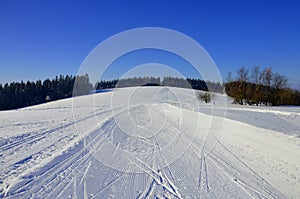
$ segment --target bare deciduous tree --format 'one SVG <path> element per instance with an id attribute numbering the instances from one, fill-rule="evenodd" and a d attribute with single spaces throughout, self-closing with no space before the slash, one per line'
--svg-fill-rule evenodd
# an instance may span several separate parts
<path id="1" fill-rule="evenodd" d="M 254 69 L 253 67 L 251 77 L 253 81 L 255 84 L 259 84 L 261 79 L 260 78 L 260 66 L 256 65 L 258 66 L 254 66 Z"/>
<path id="2" fill-rule="evenodd" d="M 232 82 L 233 80 L 232 73 L 230 72 L 229 71 L 226 77 L 226 82 Z"/>
<path id="3" fill-rule="evenodd" d="M 262 77 L 264 85 L 269 86 L 271 86 L 271 83 L 273 76 L 272 68 L 270 67 L 268 67 L 264 69 L 263 73 L 263 77 Z"/>
<path id="4" fill-rule="evenodd" d="M 273 75 L 272 86 L 273 87 L 276 89 L 282 89 L 287 87 L 287 85 L 288 79 L 282 75 L 281 75 L 277 73 L 276 73 Z"/>
<path id="5" fill-rule="evenodd" d="M 237 80 L 243 82 L 247 82 L 249 78 L 249 73 L 248 69 L 247 69 L 243 66 L 241 67 L 237 70 Z"/>

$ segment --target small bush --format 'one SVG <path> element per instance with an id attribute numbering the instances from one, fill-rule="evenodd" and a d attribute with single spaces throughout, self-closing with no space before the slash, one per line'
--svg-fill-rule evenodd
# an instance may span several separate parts
<path id="1" fill-rule="evenodd" d="M 211 102 L 213 99 L 213 95 L 209 92 L 205 92 L 203 93 L 199 92 L 197 98 L 198 96 L 198 99 L 205 102 L 206 104 Z"/>

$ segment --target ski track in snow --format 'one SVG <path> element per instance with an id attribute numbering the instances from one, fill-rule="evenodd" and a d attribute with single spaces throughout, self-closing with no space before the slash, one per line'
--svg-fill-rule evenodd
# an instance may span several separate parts
<path id="1" fill-rule="evenodd" d="M 300 197 L 299 192 L 287 193 L 283 185 L 277 185 L 271 182 L 243 158 L 250 154 L 243 154 L 234 147 L 234 143 L 229 142 L 221 137 L 214 137 L 215 142 L 213 147 L 191 130 L 190 124 L 196 124 L 198 114 L 205 121 L 209 121 L 209 106 L 205 105 L 200 106 L 200 113 L 196 112 L 195 104 L 189 105 L 193 102 L 191 90 L 181 89 L 171 90 L 181 97 L 182 102 L 181 106 L 177 101 L 167 101 L 166 96 L 170 96 L 171 89 L 165 89 L 161 92 L 156 92 L 155 101 L 149 104 L 140 104 L 130 108 L 125 104 L 119 103 L 117 107 L 112 109 L 108 100 L 111 93 L 96 94 L 100 106 L 93 105 L 92 109 L 87 106 L 85 101 L 93 95 L 75 99 L 84 105 L 73 106 L 77 118 L 69 117 L 73 114 L 72 107 L 67 105 L 71 100 L 64 100 L 21 110 L 1 113 L 0 120 L 10 113 L 10 119 L 0 125 L 0 134 L 6 127 L 7 131 L 0 135 L 0 160 L 1 164 L 0 179 L 0 197 L 7 198 L 237 198 L 275 198 Z M 119 122 L 125 119 L 130 111 L 138 125 L 137 129 L 142 129 L 143 125 L 159 125 L 156 120 L 160 118 L 166 118 L 163 127 L 149 137 L 137 138 L 123 132 Z M 298 120 L 299 112 L 285 110 L 268 110 L 230 107 L 229 111 L 245 113 L 250 111 L 262 114 L 270 114 L 281 115 L 283 120 L 288 116 L 293 116 L 295 126 Z M 44 126 L 37 127 L 35 121 L 29 122 L 23 117 L 25 127 L 18 125 L 17 129 L 25 129 L 24 133 L 19 132 L 14 133 L 15 126 L 9 122 L 14 122 L 23 111 L 26 115 L 37 114 L 36 122 L 43 121 Z M 116 166 L 127 170 L 122 171 L 108 165 L 97 158 L 101 157 L 101 151 L 106 150 L 108 141 L 114 143 L 115 147 L 111 154 Z M 185 150 L 174 159 L 169 158 L 176 154 L 178 146 Z M 177 114 L 185 114 L 190 121 L 181 121 Z M 297 137 L 292 138 L 288 137 L 291 143 L 299 147 Z M 300 179 L 296 177 L 292 181 L 295 187 L 300 186 Z M 113 91 L 121 93 L 131 93 L 132 88 Z M 42 112 L 49 113 L 52 121 L 47 123 L 47 115 Z M 299 162 L 294 165 L 299 175 L 300 165 Z M 126 150 L 126 157 L 119 157 L 122 150 Z M 168 144 L 170 144 L 169 154 L 165 154 Z M 226 120 L 236 125 L 241 124 L 232 120 Z M 149 92 L 150 87 L 144 90 Z M 143 135 L 148 135 L 146 131 Z"/>

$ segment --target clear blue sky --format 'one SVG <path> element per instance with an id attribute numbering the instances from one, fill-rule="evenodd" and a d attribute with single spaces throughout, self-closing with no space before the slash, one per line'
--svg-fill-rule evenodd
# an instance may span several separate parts
<path id="1" fill-rule="evenodd" d="M 33 80 L 51 78 L 61 74 L 76 74 L 83 60 L 94 47 L 102 41 L 119 32 L 134 28 L 151 26 L 168 28 L 176 30 L 190 36 L 201 44 L 211 56 L 219 68 L 224 77 L 229 70 L 233 72 L 242 65 L 250 68 L 256 65 L 272 67 L 275 71 L 288 77 L 293 87 L 300 85 L 300 1 L 266 1 L 262 0 L 214 1 L 207 0 L 203 1 L 165 1 L 161 0 L 141 1 L 90 1 L 38 0 L 34 1 L 28 0 L 0 0 L 0 83 L 24 80 Z"/>

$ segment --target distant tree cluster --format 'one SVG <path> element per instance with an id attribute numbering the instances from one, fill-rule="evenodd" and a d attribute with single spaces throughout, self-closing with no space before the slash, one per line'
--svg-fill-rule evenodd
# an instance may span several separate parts
<path id="1" fill-rule="evenodd" d="M 94 87 L 95 90 L 98 90 L 111 88 L 115 88 L 118 82 L 118 80 L 116 79 L 114 80 L 102 80 L 96 83 Z"/>
<path id="2" fill-rule="evenodd" d="M 229 72 L 225 86 L 225 90 L 228 95 L 233 98 L 237 103 L 242 104 L 246 104 L 253 105 L 251 104 L 262 105 L 300 105 L 300 94 L 299 92 L 288 87 L 288 79 L 281 75 L 272 71 L 272 68 L 268 67 L 261 70 L 260 66 L 256 66 L 250 71 L 244 67 L 240 67 L 237 71 L 237 76 L 234 80 Z"/>
<path id="3" fill-rule="evenodd" d="M 160 79 L 158 76 L 157 78 L 153 77 L 149 77 L 145 76 L 147 77 L 138 77 L 128 78 L 120 79 L 117 83 L 116 87 L 120 88 L 125 87 L 143 86 L 159 86 L 160 84 Z"/>
<path id="4" fill-rule="evenodd" d="M 178 87 L 183 88 L 190 88 L 192 87 L 187 80 L 183 78 L 173 77 L 164 77 L 162 81 L 162 86 Z"/>
<path id="5" fill-rule="evenodd" d="M 204 81 L 200 79 L 193 79 L 187 78 L 187 82 L 188 82 L 191 88 L 199 90 L 208 91 L 208 87 L 205 81 Z"/>
<path id="6" fill-rule="evenodd" d="M 98 90 L 112 88 L 122 88 L 126 87 L 145 86 L 160 86 L 161 84 L 160 79 L 158 76 L 157 78 L 153 77 L 134 77 L 130 78 L 126 78 L 110 80 L 102 80 L 96 83 L 94 87 L 95 90 Z"/>
<path id="7" fill-rule="evenodd" d="M 83 84 L 89 81 L 87 75 L 79 76 L 64 76 L 62 75 L 51 80 L 47 79 L 43 81 L 39 80 L 35 82 L 27 81 L 26 83 L 22 81 L 20 82 L 13 82 L 9 84 L 7 82 L 3 87 L 0 83 L 0 110 L 6 110 L 20 108 L 28 106 L 35 105 L 43 103 L 50 101 L 71 97 L 73 92 L 73 88 L 76 81 L 78 85 L 85 85 L 86 88 L 81 87 L 77 89 L 79 95 L 87 94 L 92 88 L 92 84 Z"/>
<path id="8" fill-rule="evenodd" d="M 89 94 L 90 92 L 93 88 L 93 84 L 91 84 L 89 78 L 88 74 L 83 74 L 85 75 L 80 75 L 76 76 L 74 84 L 73 91 L 72 95 L 75 96 L 79 96 Z"/>
<path id="9" fill-rule="evenodd" d="M 120 88 L 124 87 L 143 86 L 168 86 L 173 87 L 188 88 L 192 88 L 198 90 L 208 91 L 209 90 L 215 92 L 223 92 L 224 88 L 224 87 L 221 83 L 209 82 L 205 82 L 204 80 L 187 78 L 187 79 L 175 77 L 164 77 L 162 81 L 159 77 L 134 77 L 132 78 L 126 78 L 118 80 L 113 80 L 107 81 L 103 80 L 96 83 L 94 89 L 96 90 L 119 87 Z"/>
<path id="10" fill-rule="evenodd" d="M 206 84 L 208 88 L 209 92 L 211 92 L 224 93 L 224 83 L 216 82 L 209 81 L 205 81 Z"/>

